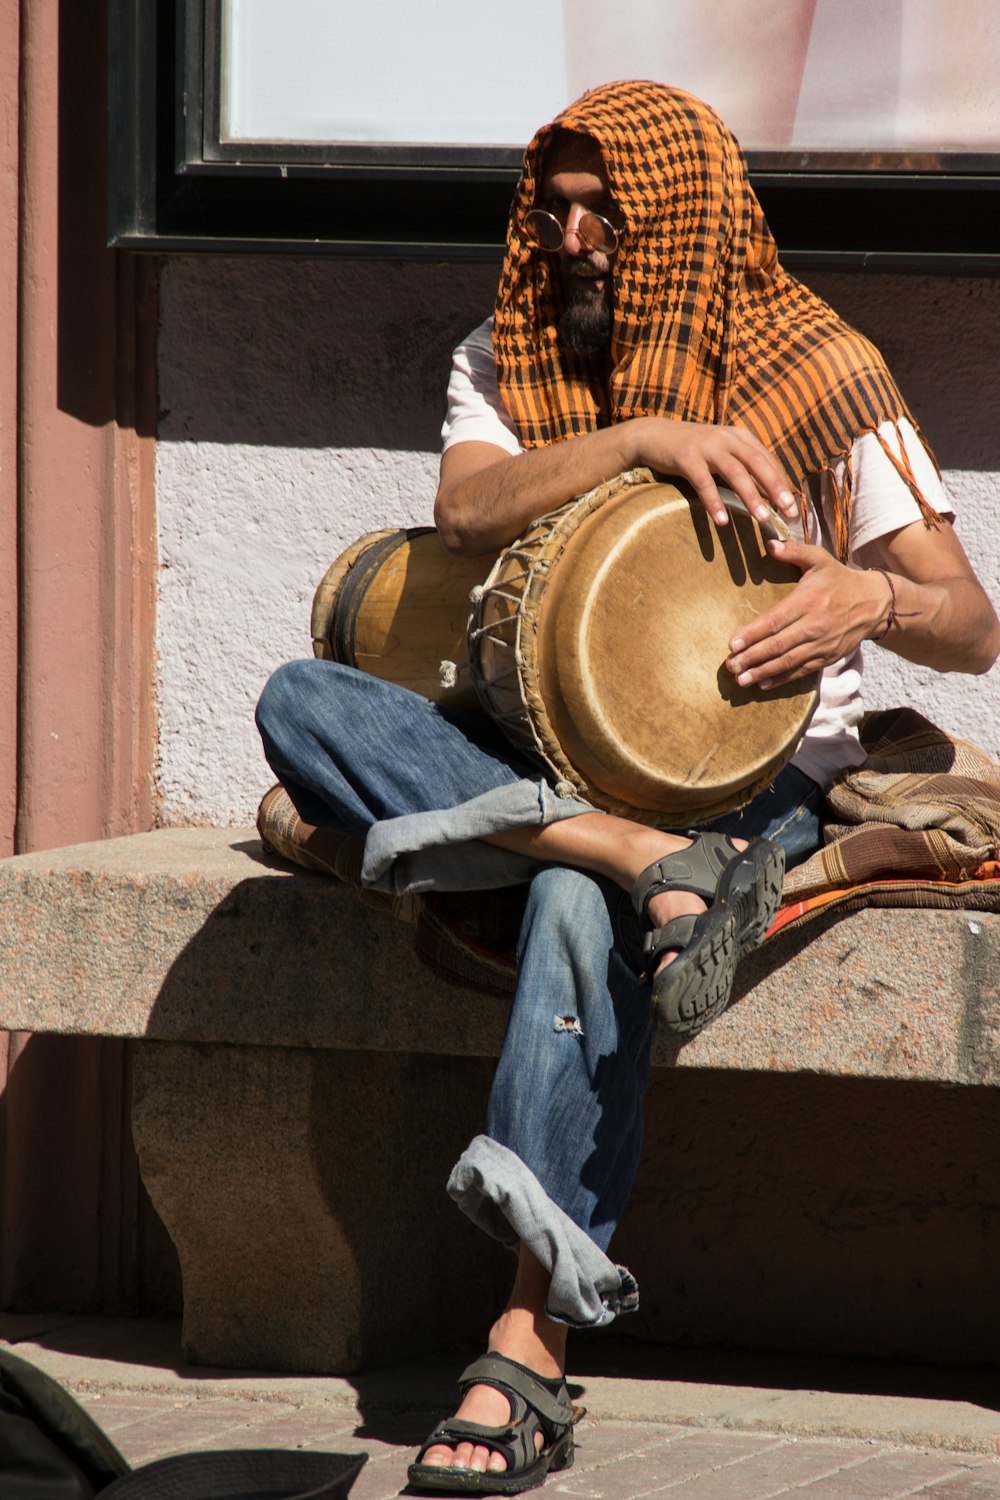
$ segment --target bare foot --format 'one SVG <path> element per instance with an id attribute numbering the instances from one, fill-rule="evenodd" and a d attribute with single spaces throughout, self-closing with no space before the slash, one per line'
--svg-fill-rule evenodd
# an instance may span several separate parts
<path id="1" fill-rule="evenodd" d="M 539 1337 L 534 1319 L 525 1316 L 519 1308 L 503 1313 L 493 1328 L 488 1344 L 488 1351 L 502 1353 L 546 1379 L 562 1376 L 561 1348 L 557 1354 L 550 1346 L 553 1342 L 558 1346 L 564 1343 L 563 1330 L 558 1333 L 555 1340 Z M 484 1472 L 504 1472 L 507 1467 L 506 1458 L 486 1446 L 463 1442 L 453 1449 L 441 1443 L 428 1450 L 421 1462 L 427 1466 L 464 1468 Z M 474 1385 L 467 1391 L 456 1413 L 459 1418 L 502 1428 L 511 1417 L 510 1402 L 492 1386 Z M 540 1431 L 535 1438 L 536 1452 L 542 1448 L 544 1440 Z"/>

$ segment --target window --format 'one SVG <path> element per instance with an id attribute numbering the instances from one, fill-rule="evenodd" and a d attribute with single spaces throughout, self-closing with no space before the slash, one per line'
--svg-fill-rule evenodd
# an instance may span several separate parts
<path id="1" fill-rule="evenodd" d="M 787 264 L 938 268 L 954 272 L 1000 270 L 997 220 L 1000 216 L 1000 5 L 986 0 L 772 0 L 763 11 L 740 0 L 600 0 L 512 0 L 501 10 L 457 0 L 374 0 L 348 6 L 313 0 L 110 0 L 110 243 L 130 248 L 243 250 L 370 255 L 497 256 L 525 139 L 584 88 L 613 76 L 663 76 L 713 102 L 746 147 L 754 182 Z"/>

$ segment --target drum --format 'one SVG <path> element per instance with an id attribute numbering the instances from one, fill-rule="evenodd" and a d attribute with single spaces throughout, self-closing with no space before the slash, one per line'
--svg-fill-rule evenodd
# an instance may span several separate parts
<path id="1" fill-rule="evenodd" d="M 490 564 L 486 561 L 455 556 L 445 551 L 433 529 L 383 530 L 363 536 L 335 560 L 316 589 L 312 610 L 313 654 L 351 666 L 410 689 L 440 703 L 479 711 L 480 704 L 467 669 L 466 638 L 471 588 L 481 584 Z M 456 671 L 455 664 L 465 663 L 466 671 Z"/>
<path id="2" fill-rule="evenodd" d="M 758 526 L 735 496 L 725 497 L 731 524 L 717 531 L 692 491 L 635 469 L 542 518 L 501 555 L 476 598 L 468 636 L 472 673 L 482 702 L 516 747 L 541 759 L 561 785 L 605 810 L 647 822 L 677 826 L 705 822 L 744 804 L 769 783 L 794 751 L 817 702 L 817 677 L 768 691 L 740 687 L 725 667 L 729 641 L 739 627 L 774 605 L 797 581 L 799 573 L 767 555 L 765 544 L 784 524 Z"/>

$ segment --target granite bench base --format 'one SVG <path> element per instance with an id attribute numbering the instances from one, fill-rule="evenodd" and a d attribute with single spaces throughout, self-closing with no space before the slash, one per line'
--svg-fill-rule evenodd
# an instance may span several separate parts
<path id="1" fill-rule="evenodd" d="M 505 1023 L 506 1002 L 443 983 L 414 960 L 408 928 L 326 878 L 279 868 L 248 830 L 171 830 L 0 861 L 0 1025 L 13 1030 L 139 1038 L 133 1125 L 144 1181 L 179 1253 L 184 1280 L 184 1352 L 194 1363 L 338 1374 L 479 1334 L 504 1297 L 512 1261 L 462 1219 L 441 1188 L 465 1141 L 478 1130 Z M 614 1251 L 641 1279 L 642 1309 L 617 1330 L 663 1341 L 971 1362 L 995 1359 L 1000 1327 L 994 1284 L 1000 1224 L 1000 918 L 974 912 L 868 910 L 770 943 L 743 966 L 738 1000 L 714 1027 L 684 1045 L 658 1042 L 643 1163 Z"/>

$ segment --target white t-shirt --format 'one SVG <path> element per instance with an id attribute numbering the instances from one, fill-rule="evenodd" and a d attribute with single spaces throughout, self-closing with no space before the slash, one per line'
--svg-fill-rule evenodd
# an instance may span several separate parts
<path id="1" fill-rule="evenodd" d="M 448 410 L 442 430 L 444 449 L 469 440 L 490 443 L 515 457 L 524 451 L 500 394 L 496 377 L 491 317 L 474 330 L 454 352 L 448 391 Z M 825 787 L 838 771 L 864 762 L 857 727 L 863 712 L 861 689 L 863 663 L 861 650 L 834 663 L 822 672 L 818 705 L 791 763 Z M 855 440 L 852 456 L 852 503 L 848 553 L 852 559 L 862 545 L 921 518 L 919 507 L 874 434 L 866 434 Z M 925 500 L 942 516 L 954 518 L 954 506 L 917 434 L 907 421 L 885 423 L 879 432 L 899 456 L 903 442 L 906 456 Z M 820 503 L 810 508 L 809 541 L 832 548 L 834 487 L 829 475 L 810 481 L 816 488 L 811 498 Z M 843 463 L 835 470 L 837 484 L 843 478 Z"/>

